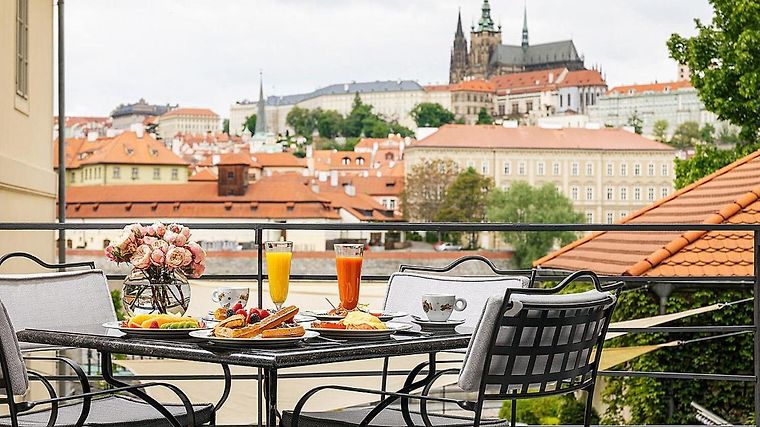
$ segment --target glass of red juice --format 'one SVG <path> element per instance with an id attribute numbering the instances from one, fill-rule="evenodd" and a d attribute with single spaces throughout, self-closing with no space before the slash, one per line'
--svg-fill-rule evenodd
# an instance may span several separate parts
<path id="1" fill-rule="evenodd" d="M 338 282 L 340 303 L 343 308 L 349 310 L 355 309 L 358 305 L 364 245 L 360 244 L 335 244 L 334 246 L 336 257 L 336 266 Z"/>

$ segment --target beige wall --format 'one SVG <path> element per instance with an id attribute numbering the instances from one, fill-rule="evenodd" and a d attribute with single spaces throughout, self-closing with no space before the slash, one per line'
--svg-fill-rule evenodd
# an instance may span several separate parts
<path id="1" fill-rule="evenodd" d="M 169 184 L 186 183 L 188 179 L 188 168 L 183 165 L 145 165 L 123 164 L 116 165 L 106 164 L 95 164 L 67 170 L 67 186 L 110 185 L 145 184 Z M 132 168 L 137 168 L 137 178 L 132 177 Z M 159 169 L 159 177 L 155 178 L 154 169 Z M 118 167 L 118 174 L 114 174 Z"/>
<path id="2" fill-rule="evenodd" d="M 16 96 L 15 88 L 16 1 L 0 1 L 0 222 L 51 222 L 55 220 L 56 175 L 52 167 L 52 143 L 50 137 L 52 133 L 53 89 L 53 21 L 54 9 L 52 0 L 29 1 L 29 79 L 28 101 Z M 12 232 L 0 231 L 0 254 L 19 250 L 31 252 L 49 261 L 54 260 L 54 236 L 52 232 Z M 3 266 L 3 272 L 11 271 L 15 268 L 29 268 L 29 263 Z"/>
<path id="3" fill-rule="evenodd" d="M 209 132 L 215 133 L 219 131 L 220 127 L 220 120 L 218 116 L 192 115 L 174 115 L 167 117 L 159 118 L 158 132 L 162 139 L 166 139 L 171 138 L 179 132 L 193 134 L 203 134 Z"/>

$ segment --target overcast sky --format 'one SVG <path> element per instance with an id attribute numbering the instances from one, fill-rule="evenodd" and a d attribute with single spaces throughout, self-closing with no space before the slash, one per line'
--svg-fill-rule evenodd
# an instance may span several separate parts
<path id="1" fill-rule="evenodd" d="M 152 103 L 211 108 L 223 117 L 229 117 L 229 105 L 237 100 L 258 98 L 258 71 L 263 70 L 265 95 L 307 92 L 327 84 L 390 79 L 413 79 L 423 84 L 447 82 L 450 50 L 459 6 L 467 34 L 471 22 L 479 19 L 481 0 L 70 0 L 66 2 L 66 85 L 68 115 L 108 115 L 117 104 L 133 102 L 142 97 Z M 587 68 L 600 63 L 610 85 L 671 80 L 676 76 L 676 64 L 668 57 L 665 41 L 671 33 L 694 34 L 694 18 L 710 21 L 711 8 L 706 0 L 526 0 L 531 44 L 572 38 L 580 54 L 585 55 Z M 523 0 L 492 0 L 492 17 L 502 24 L 504 44 L 520 44 Z"/>

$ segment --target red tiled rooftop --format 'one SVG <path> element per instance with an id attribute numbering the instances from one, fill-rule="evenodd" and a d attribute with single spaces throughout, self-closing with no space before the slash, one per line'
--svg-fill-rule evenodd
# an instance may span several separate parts
<path id="1" fill-rule="evenodd" d="M 209 169 L 204 169 L 187 178 L 190 181 L 211 181 L 216 182 L 219 178 Z"/>
<path id="2" fill-rule="evenodd" d="M 600 273 L 639 276 L 745 276 L 753 274 L 753 242 L 751 232 L 712 231 L 708 232 L 693 231 L 684 233 L 674 232 L 600 232 L 576 241 L 541 259 L 537 260 L 534 264 L 543 268 L 555 268 L 572 270 L 590 269 Z M 760 150 L 716 172 L 641 210 L 619 222 L 627 224 L 662 223 L 753 224 L 760 223 Z"/>
<path id="3" fill-rule="evenodd" d="M 299 158 L 290 153 L 254 153 L 252 156 L 253 160 L 263 167 L 288 167 L 307 168 L 306 159 Z"/>
<path id="4" fill-rule="evenodd" d="M 559 84 L 560 87 L 589 86 L 606 86 L 606 82 L 600 72 L 596 70 L 578 70 L 576 71 L 570 71 Z"/>
<path id="5" fill-rule="evenodd" d="M 653 83 L 649 84 L 633 85 L 620 86 L 612 88 L 606 94 L 631 95 L 647 92 L 663 92 L 667 89 L 669 91 L 674 91 L 685 88 L 692 88 L 690 81 L 674 81 L 676 82 Z"/>

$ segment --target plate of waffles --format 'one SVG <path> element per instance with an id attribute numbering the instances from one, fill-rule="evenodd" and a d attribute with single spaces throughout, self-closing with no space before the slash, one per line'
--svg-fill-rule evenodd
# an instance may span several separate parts
<path id="1" fill-rule="evenodd" d="M 195 331 L 189 335 L 192 337 L 202 339 L 207 341 L 215 346 L 240 348 L 241 347 L 282 347 L 295 345 L 303 340 L 320 336 L 315 332 L 305 330 L 303 326 L 295 322 L 295 318 L 298 312 L 298 308 L 294 306 L 287 306 L 255 323 L 248 324 L 244 315 L 233 315 L 221 321 L 210 330 Z"/>

